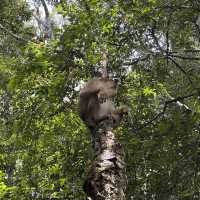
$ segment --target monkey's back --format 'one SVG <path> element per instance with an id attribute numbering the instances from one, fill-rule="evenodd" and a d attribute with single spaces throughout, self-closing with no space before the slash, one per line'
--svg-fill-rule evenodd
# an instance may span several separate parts
<path id="1" fill-rule="evenodd" d="M 89 128 L 92 128 L 96 126 L 98 122 L 108 117 L 108 116 L 114 109 L 112 102 L 108 99 L 116 95 L 116 83 L 112 80 L 106 78 L 102 78 L 100 79 L 96 79 L 90 80 L 80 92 L 79 111 L 80 116 L 81 118 Z"/>
<path id="2" fill-rule="evenodd" d="M 85 123 L 88 127 L 94 127 L 96 124 L 97 119 L 96 118 L 99 111 L 99 105 L 98 98 L 96 94 L 94 94 L 89 97 L 80 97 L 79 106 L 79 113 L 81 118 Z"/>

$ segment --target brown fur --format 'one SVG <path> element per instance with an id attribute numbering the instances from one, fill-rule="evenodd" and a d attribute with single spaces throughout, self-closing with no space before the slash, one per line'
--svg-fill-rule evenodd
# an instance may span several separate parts
<path id="1" fill-rule="evenodd" d="M 93 129 L 99 122 L 105 119 L 112 119 L 113 121 L 113 127 L 116 127 L 121 122 L 123 115 L 127 113 L 127 109 L 125 108 L 119 108 L 115 109 L 113 103 L 110 99 L 116 96 L 116 84 L 113 80 L 105 78 L 100 78 L 102 79 L 94 79 L 88 82 L 84 88 L 80 91 L 80 100 L 79 104 L 80 112 L 80 116 L 81 118 L 89 128 Z"/>

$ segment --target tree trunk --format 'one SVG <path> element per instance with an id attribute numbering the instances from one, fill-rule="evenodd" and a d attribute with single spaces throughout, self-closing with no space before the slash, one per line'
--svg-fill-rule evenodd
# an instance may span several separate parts
<path id="1" fill-rule="evenodd" d="M 83 187 L 88 199 L 97 200 L 125 200 L 126 178 L 125 172 L 124 151 L 122 145 L 117 141 L 113 132 L 112 131 L 111 124 L 108 120 L 104 120 L 104 121 L 100 123 L 98 127 L 93 131 L 94 141 L 94 148 L 96 156 L 89 171 L 89 173 Z"/>

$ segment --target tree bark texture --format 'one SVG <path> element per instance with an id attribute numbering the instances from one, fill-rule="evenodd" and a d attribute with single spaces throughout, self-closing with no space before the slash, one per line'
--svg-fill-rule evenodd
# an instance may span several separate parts
<path id="1" fill-rule="evenodd" d="M 125 154 L 122 146 L 117 140 L 113 132 L 112 131 L 111 124 L 108 119 L 100 123 L 98 127 L 93 131 L 94 141 L 94 148 L 96 156 L 89 171 L 88 176 L 85 182 L 83 187 L 86 194 L 89 200 L 125 200 L 125 191 L 127 183 L 126 179 L 125 170 L 125 165 L 124 158 Z"/>

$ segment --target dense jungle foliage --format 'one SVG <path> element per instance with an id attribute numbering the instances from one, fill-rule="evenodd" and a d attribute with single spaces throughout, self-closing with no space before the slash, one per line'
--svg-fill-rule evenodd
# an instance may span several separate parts
<path id="1" fill-rule="evenodd" d="M 111 76 L 119 79 L 118 93 L 115 105 L 127 105 L 130 111 L 128 116 L 121 125 L 115 131 L 126 152 L 126 159 L 128 186 L 126 193 L 127 199 L 144 200 L 200 200 L 200 58 L 200 0 L 112 0 L 108 1 L 100 0 L 53 0 L 0 0 L 0 6 L 0 165 L 0 199 L 24 200 L 35 199 L 43 200 L 50 199 L 60 199 L 81 200 L 85 199 L 82 186 L 93 156 L 90 133 L 78 116 L 78 107 L 79 91 L 84 82 L 98 75 L 101 67 L 102 54 L 106 52 L 108 59 L 108 70 Z"/>

